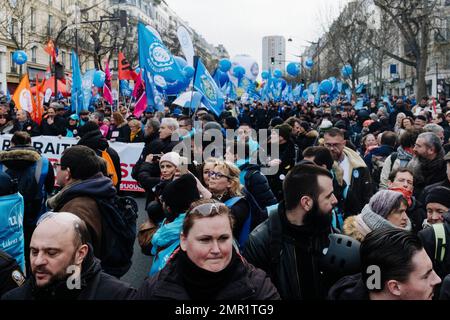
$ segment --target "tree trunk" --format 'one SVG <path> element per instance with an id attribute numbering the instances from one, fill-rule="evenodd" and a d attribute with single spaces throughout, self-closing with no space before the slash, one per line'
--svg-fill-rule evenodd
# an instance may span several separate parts
<path id="1" fill-rule="evenodd" d="M 417 57 L 416 62 L 417 86 L 416 95 L 416 99 L 418 100 L 427 95 L 426 84 L 425 78 L 428 59 L 428 46 L 430 39 L 429 40 L 430 35 L 430 31 L 428 23 L 423 23 L 421 27 L 420 55 Z"/>

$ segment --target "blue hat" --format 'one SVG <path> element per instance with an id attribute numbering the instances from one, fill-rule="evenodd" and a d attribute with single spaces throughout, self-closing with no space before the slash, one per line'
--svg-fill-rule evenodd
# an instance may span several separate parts
<path id="1" fill-rule="evenodd" d="M 69 118 L 73 120 L 79 121 L 77 120 L 79 120 L 79 116 L 76 114 L 72 114 Z"/>

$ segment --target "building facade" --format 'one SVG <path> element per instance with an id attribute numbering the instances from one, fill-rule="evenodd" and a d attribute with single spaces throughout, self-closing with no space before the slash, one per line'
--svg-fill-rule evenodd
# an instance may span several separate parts
<path id="1" fill-rule="evenodd" d="M 262 42 L 262 66 L 263 70 L 271 70 L 280 69 L 285 74 L 286 48 L 286 42 L 284 36 L 264 36 Z"/>

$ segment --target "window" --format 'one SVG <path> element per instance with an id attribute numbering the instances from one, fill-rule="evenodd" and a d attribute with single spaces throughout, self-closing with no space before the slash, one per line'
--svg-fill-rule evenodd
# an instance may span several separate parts
<path id="1" fill-rule="evenodd" d="M 31 30 L 34 31 L 36 27 L 36 12 L 35 8 L 32 7 L 30 10 L 31 27 Z"/>
<path id="2" fill-rule="evenodd" d="M 35 46 L 33 46 L 31 50 L 31 59 L 33 63 L 36 63 L 37 59 L 36 57 L 37 55 L 37 47 Z"/>
<path id="3" fill-rule="evenodd" d="M 17 19 L 13 18 L 12 17 L 10 24 L 10 34 L 11 38 L 18 38 L 18 33 L 19 31 L 18 27 L 18 23 Z"/>
<path id="4" fill-rule="evenodd" d="M 52 0 L 48 0 L 48 5 L 51 6 L 53 5 L 53 1 Z"/>
<path id="5" fill-rule="evenodd" d="M 11 65 L 10 72 L 12 73 L 16 73 L 17 71 L 17 66 L 14 62 L 13 57 L 14 52 L 11 52 L 10 55 L 10 67 Z"/>

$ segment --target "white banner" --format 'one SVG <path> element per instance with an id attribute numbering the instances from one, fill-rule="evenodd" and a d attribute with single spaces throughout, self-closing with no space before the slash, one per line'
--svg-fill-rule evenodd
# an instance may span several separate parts
<path id="1" fill-rule="evenodd" d="M 181 47 L 183 53 L 185 57 L 188 64 L 188 65 L 193 66 L 194 64 L 194 54 L 195 56 L 194 48 L 192 42 L 191 37 L 187 29 L 183 26 L 179 26 L 178 31 L 177 29 L 177 34 Z"/>
<path id="2" fill-rule="evenodd" d="M 111 148 L 115 149 L 120 156 L 122 177 L 120 189 L 124 191 L 133 191 L 144 192 L 144 190 L 138 186 L 136 181 L 131 176 L 131 172 L 139 157 L 144 147 L 144 143 L 130 143 L 112 142 L 108 141 Z M 59 162 L 62 154 L 65 149 L 77 144 L 78 139 L 65 137 L 60 138 L 53 136 L 38 136 L 36 137 L 32 137 L 32 145 L 39 151 L 49 159 L 51 163 L 55 163 Z M 0 135 L 0 150 L 7 150 L 10 146 L 11 134 L 7 134 L 3 135 Z"/>

